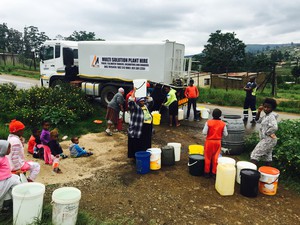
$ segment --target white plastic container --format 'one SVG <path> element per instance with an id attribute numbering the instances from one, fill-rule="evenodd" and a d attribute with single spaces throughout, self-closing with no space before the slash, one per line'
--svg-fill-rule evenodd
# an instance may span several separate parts
<path id="1" fill-rule="evenodd" d="M 173 146 L 174 148 L 175 157 L 175 161 L 180 161 L 181 147 L 181 143 L 176 143 L 172 142 L 174 143 L 170 143 L 166 144 L 169 146 Z"/>
<path id="2" fill-rule="evenodd" d="M 219 157 L 218 160 L 218 164 L 230 164 L 235 166 L 236 164 L 236 163 L 235 159 L 228 157 Z"/>
<path id="3" fill-rule="evenodd" d="M 159 170 L 161 167 L 161 149 L 159 148 L 151 148 L 146 151 L 151 153 L 150 160 L 150 169 L 153 170 Z"/>
<path id="4" fill-rule="evenodd" d="M 234 193 L 235 178 L 236 174 L 236 169 L 234 165 L 232 164 L 224 164 L 220 163 L 222 164 L 218 164 L 217 168 L 217 172 L 216 177 L 215 187 L 217 191 L 220 195 L 225 196 L 233 195 Z"/>
<path id="5" fill-rule="evenodd" d="M 129 123 L 130 121 L 130 113 L 127 111 L 125 111 L 124 116 L 125 123 Z"/>
<path id="6" fill-rule="evenodd" d="M 20 225 L 24 225 L 33 223 L 37 219 L 41 219 L 42 213 L 44 193 L 45 193 L 45 185 L 40 183 L 34 182 L 30 182 L 28 183 L 24 183 L 17 185 L 12 189 L 13 203 L 13 224 Z"/>
<path id="7" fill-rule="evenodd" d="M 199 108 L 201 112 L 201 118 L 206 119 L 210 118 L 209 117 L 209 114 L 210 110 L 206 108 Z"/>
<path id="8" fill-rule="evenodd" d="M 184 110 L 182 109 L 178 109 L 178 120 L 183 120 L 184 118 Z"/>
<path id="9" fill-rule="evenodd" d="M 79 202 L 81 198 L 81 192 L 79 189 L 72 187 L 61 187 L 63 188 L 56 189 L 52 194 L 53 209 L 52 214 L 52 223 L 55 225 L 74 225 L 76 224 L 79 205 Z"/>
<path id="10" fill-rule="evenodd" d="M 136 87 L 135 97 L 146 97 L 147 95 L 147 80 L 145 79 L 134 79 L 133 82 L 135 89 Z"/>
<path id="11" fill-rule="evenodd" d="M 240 175 L 240 171 L 243 169 L 250 169 L 257 170 L 257 166 L 253 163 L 245 161 L 238 161 L 236 165 L 237 167 L 237 172 L 236 181 L 239 185 L 241 181 Z"/>

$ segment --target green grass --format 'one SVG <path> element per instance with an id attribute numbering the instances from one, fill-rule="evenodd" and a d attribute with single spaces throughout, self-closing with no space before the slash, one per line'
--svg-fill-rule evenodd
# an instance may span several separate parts
<path id="1" fill-rule="evenodd" d="M 225 89 L 217 89 L 199 88 L 200 96 L 197 100 L 202 103 L 208 103 L 224 106 L 236 106 L 243 107 L 245 96 L 245 92 L 242 90 L 230 90 L 226 91 Z M 279 103 L 277 111 L 280 111 L 300 114 L 300 92 L 298 89 L 298 85 L 294 85 L 295 89 L 286 90 L 280 89 L 277 90 L 277 94 L 276 99 Z M 257 105 L 263 102 L 266 97 L 271 97 L 271 89 L 266 88 L 262 94 L 259 90 L 257 93 Z"/>
<path id="2" fill-rule="evenodd" d="M 31 69 L 30 70 L 28 66 L 16 65 L 17 66 L 9 65 L 0 65 L 0 74 L 9 74 L 17 76 L 27 77 L 30 78 L 38 79 L 40 78 L 40 74 L 39 69 L 37 70 Z"/>

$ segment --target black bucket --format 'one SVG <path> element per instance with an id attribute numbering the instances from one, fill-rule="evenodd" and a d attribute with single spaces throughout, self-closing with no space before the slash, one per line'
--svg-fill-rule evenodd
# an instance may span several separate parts
<path id="1" fill-rule="evenodd" d="M 199 154 L 195 154 L 193 155 L 189 155 L 189 161 L 188 165 L 189 169 L 189 173 L 194 176 L 202 176 L 204 173 L 204 156 Z"/>
<path id="2" fill-rule="evenodd" d="M 240 190 L 240 194 L 247 197 L 256 197 L 258 193 L 258 185 L 260 177 L 260 172 L 256 170 L 250 169 L 243 169 L 240 171 L 241 181 Z"/>
<path id="3" fill-rule="evenodd" d="M 175 164 L 175 158 L 174 147 L 172 146 L 165 146 L 160 149 L 162 150 L 161 157 L 161 162 L 163 166 L 171 166 Z"/>
<path id="4" fill-rule="evenodd" d="M 227 136 L 223 136 L 222 141 L 222 147 L 227 148 L 228 150 L 228 154 L 234 155 L 238 155 L 242 153 L 244 148 L 244 139 L 245 129 L 243 121 L 241 116 L 237 115 L 224 115 L 223 120 L 226 123 L 228 134 Z"/>

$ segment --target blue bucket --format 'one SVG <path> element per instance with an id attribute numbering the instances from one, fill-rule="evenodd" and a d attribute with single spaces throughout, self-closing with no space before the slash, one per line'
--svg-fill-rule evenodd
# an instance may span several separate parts
<path id="1" fill-rule="evenodd" d="M 136 161 L 136 170 L 138 174 L 145 174 L 149 172 L 150 170 L 150 157 L 151 153 L 149 152 L 144 151 L 140 151 L 135 153 Z"/>

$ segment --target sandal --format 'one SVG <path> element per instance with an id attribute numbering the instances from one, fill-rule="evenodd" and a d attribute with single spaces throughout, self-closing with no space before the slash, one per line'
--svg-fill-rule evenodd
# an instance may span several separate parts
<path id="1" fill-rule="evenodd" d="M 108 136 L 112 136 L 113 135 L 111 131 L 109 131 L 105 130 L 105 131 Z"/>
<path id="2" fill-rule="evenodd" d="M 179 127 L 180 125 L 181 124 L 177 124 L 176 127 Z"/>

